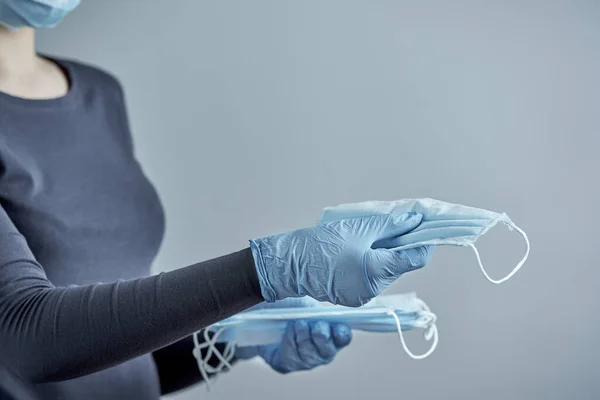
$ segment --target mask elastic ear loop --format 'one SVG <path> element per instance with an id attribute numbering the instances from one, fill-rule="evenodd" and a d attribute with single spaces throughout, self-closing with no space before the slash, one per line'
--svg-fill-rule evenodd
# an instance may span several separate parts
<path id="1" fill-rule="evenodd" d="M 515 225 L 511 225 L 517 232 L 521 234 L 525 241 L 527 247 L 525 255 L 522 259 L 510 273 L 503 278 L 496 280 L 490 277 L 486 271 L 484 267 L 479 253 L 477 249 L 473 243 L 468 243 L 468 246 L 472 248 L 476 256 L 478 263 L 483 274 L 487 280 L 494 284 L 500 284 L 510 279 L 515 274 L 516 274 L 526 261 L 529 255 L 530 249 L 530 243 L 527 236 L 525 232 Z"/>
<path id="2" fill-rule="evenodd" d="M 400 320 L 393 309 L 391 309 L 386 313 L 393 317 L 396 323 L 399 338 L 402 346 L 405 352 L 412 358 L 416 360 L 423 359 L 431 355 L 436 348 L 438 344 L 438 333 L 436 325 L 432 324 L 425 334 L 425 339 L 430 340 L 433 336 L 433 342 L 431 348 L 425 353 L 421 355 L 416 355 L 411 352 L 406 344 L 403 334 Z"/>
<path id="3" fill-rule="evenodd" d="M 209 345 L 206 342 L 201 344 L 198 339 L 199 332 L 196 332 L 193 334 L 194 344 L 193 354 L 196 359 L 199 371 L 207 387 L 207 390 L 210 390 L 210 381 L 206 370 L 205 361 L 202 357 L 201 350 Z"/>
<path id="4" fill-rule="evenodd" d="M 205 341 L 208 343 L 209 349 L 205 358 L 206 366 L 210 373 L 217 373 L 221 371 L 226 368 L 231 371 L 232 367 L 230 362 L 233 357 L 233 355 L 235 344 L 232 342 L 228 342 L 224 349 L 222 354 L 216 346 L 216 344 L 218 341 L 218 337 L 224 332 L 225 328 L 221 327 L 211 338 L 207 329 L 204 332 Z M 215 368 L 209 365 L 208 362 L 213 354 L 218 358 L 220 362 L 219 366 Z"/>
<path id="5" fill-rule="evenodd" d="M 210 392 L 211 380 L 207 374 L 215 374 L 221 372 L 226 368 L 230 370 L 232 367 L 230 362 L 234 355 L 235 343 L 228 343 L 225 348 L 222 355 L 216 346 L 217 341 L 219 336 L 224 332 L 225 328 L 221 328 L 215 332 L 212 338 L 209 335 L 208 329 L 203 330 L 205 340 L 201 344 L 198 339 L 199 332 L 195 332 L 193 336 L 195 346 L 193 350 L 193 354 L 197 361 L 199 370 L 208 391 Z M 216 368 L 208 364 L 209 361 L 213 354 L 219 359 L 220 363 Z M 208 347 L 207 354 L 202 358 L 201 350 Z"/>

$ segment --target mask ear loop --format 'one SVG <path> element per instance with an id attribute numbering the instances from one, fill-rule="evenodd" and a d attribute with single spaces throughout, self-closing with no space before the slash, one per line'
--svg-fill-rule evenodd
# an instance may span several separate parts
<path id="1" fill-rule="evenodd" d="M 210 391 L 211 381 L 208 374 L 216 374 L 222 372 L 226 367 L 229 371 L 232 367 L 230 362 L 234 356 L 235 343 L 228 342 L 222 354 L 221 353 L 216 346 L 219 336 L 225 331 L 225 327 L 222 327 L 214 333 L 212 339 L 209 335 L 209 330 L 205 329 L 203 332 L 204 339 L 202 343 L 199 342 L 198 336 L 200 332 L 196 332 L 193 334 L 194 344 L 193 354 L 197 361 L 199 371 L 202 376 L 207 388 L 207 391 Z M 212 367 L 209 363 L 209 361 L 214 354 L 218 358 L 220 362 L 217 367 Z M 201 349 L 208 348 L 206 355 L 202 358 Z"/>
<path id="2" fill-rule="evenodd" d="M 206 366 L 210 373 L 217 373 L 222 371 L 226 368 L 231 371 L 232 367 L 230 362 L 234 355 L 235 342 L 228 342 L 222 354 L 216 346 L 216 344 L 218 341 L 218 337 L 224 332 L 225 328 L 221 327 L 211 338 L 207 329 L 204 332 L 205 341 L 208 343 L 209 349 L 204 359 L 206 363 Z M 219 359 L 220 363 L 218 367 L 213 367 L 208 364 L 208 362 L 213 354 Z"/>
<path id="3" fill-rule="evenodd" d="M 421 355 L 416 355 L 409 350 L 406 344 L 402 330 L 401 322 L 394 309 L 390 309 L 387 314 L 394 318 L 397 328 L 399 338 L 402 346 L 404 350 L 412 359 L 419 360 L 426 358 L 432 354 L 435 350 L 438 344 L 439 338 L 438 332 L 437 328 L 435 324 L 435 318 L 432 318 L 431 326 L 427 330 L 424 336 L 427 341 L 431 340 L 433 337 L 433 342 L 429 350 L 425 353 Z M 429 310 L 427 306 L 423 302 L 424 310 L 433 316 L 433 315 Z"/>
<path id="4" fill-rule="evenodd" d="M 479 253 L 477 249 L 473 243 L 468 243 L 468 246 L 471 247 L 475 254 L 480 268 L 483 274 L 487 280 L 494 284 L 500 284 L 508 280 L 519 271 L 526 261 L 529 255 L 530 249 L 530 243 L 528 238 L 525 232 L 515 225 L 511 225 L 517 232 L 521 234 L 525 241 L 527 247 L 526 252 L 523 258 L 511 272 L 503 278 L 496 280 L 490 277 L 486 271 L 484 267 Z"/>
<path id="5" fill-rule="evenodd" d="M 208 346 L 207 342 L 201 343 L 198 338 L 199 332 L 196 332 L 193 334 L 194 344 L 193 354 L 197 362 L 198 368 L 201 375 L 207 387 L 207 390 L 210 390 L 210 381 L 206 369 L 205 365 L 205 361 L 202 357 L 201 350 Z"/>

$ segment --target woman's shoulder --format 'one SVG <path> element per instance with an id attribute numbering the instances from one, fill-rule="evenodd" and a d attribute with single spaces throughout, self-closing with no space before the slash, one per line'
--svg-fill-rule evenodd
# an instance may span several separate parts
<path id="1" fill-rule="evenodd" d="M 89 87 L 110 91 L 115 90 L 120 94 L 122 91 L 122 85 L 119 79 L 112 73 L 105 69 L 105 68 L 95 64 L 67 58 L 47 57 L 66 69 L 71 74 L 75 76 L 79 83 L 82 83 Z"/>

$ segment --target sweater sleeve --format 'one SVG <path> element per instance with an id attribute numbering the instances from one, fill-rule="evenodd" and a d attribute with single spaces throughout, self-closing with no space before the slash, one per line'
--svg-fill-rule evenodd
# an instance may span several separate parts
<path id="1" fill-rule="evenodd" d="M 81 286 L 56 287 L 48 279 L 42 266 L 37 261 L 28 246 L 26 239 L 18 231 L 2 207 L 0 207 L 0 342 L 2 346 L 0 361 L 23 378 L 36 383 L 71 379 L 105 369 L 176 342 L 213 323 L 235 314 L 263 301 L 251 251 L 247 249 L 225 256 L 169 272 L 139 279 Z"/>

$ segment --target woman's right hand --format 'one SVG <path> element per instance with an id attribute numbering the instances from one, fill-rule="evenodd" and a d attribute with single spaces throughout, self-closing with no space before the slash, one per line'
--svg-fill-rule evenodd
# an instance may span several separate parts
<path id="1" fill-rule="evenodd" d="M 268 303 L 290 297 L 309 296 L 317 300 L 353 307 L 361 306 L 379 294 L 404 273 L 421 268 L 429 261 L 434 248 L 429 246 L 400 251 L 379 248 L 373 250 L 372 245 L 379 240 L 397 237 L 405 234 L 416 228 L 421 223 L 422 215 L 415 213 L 382 215 L 337 221 L 287 233 L 250 241 L 263 296 Z"/>

